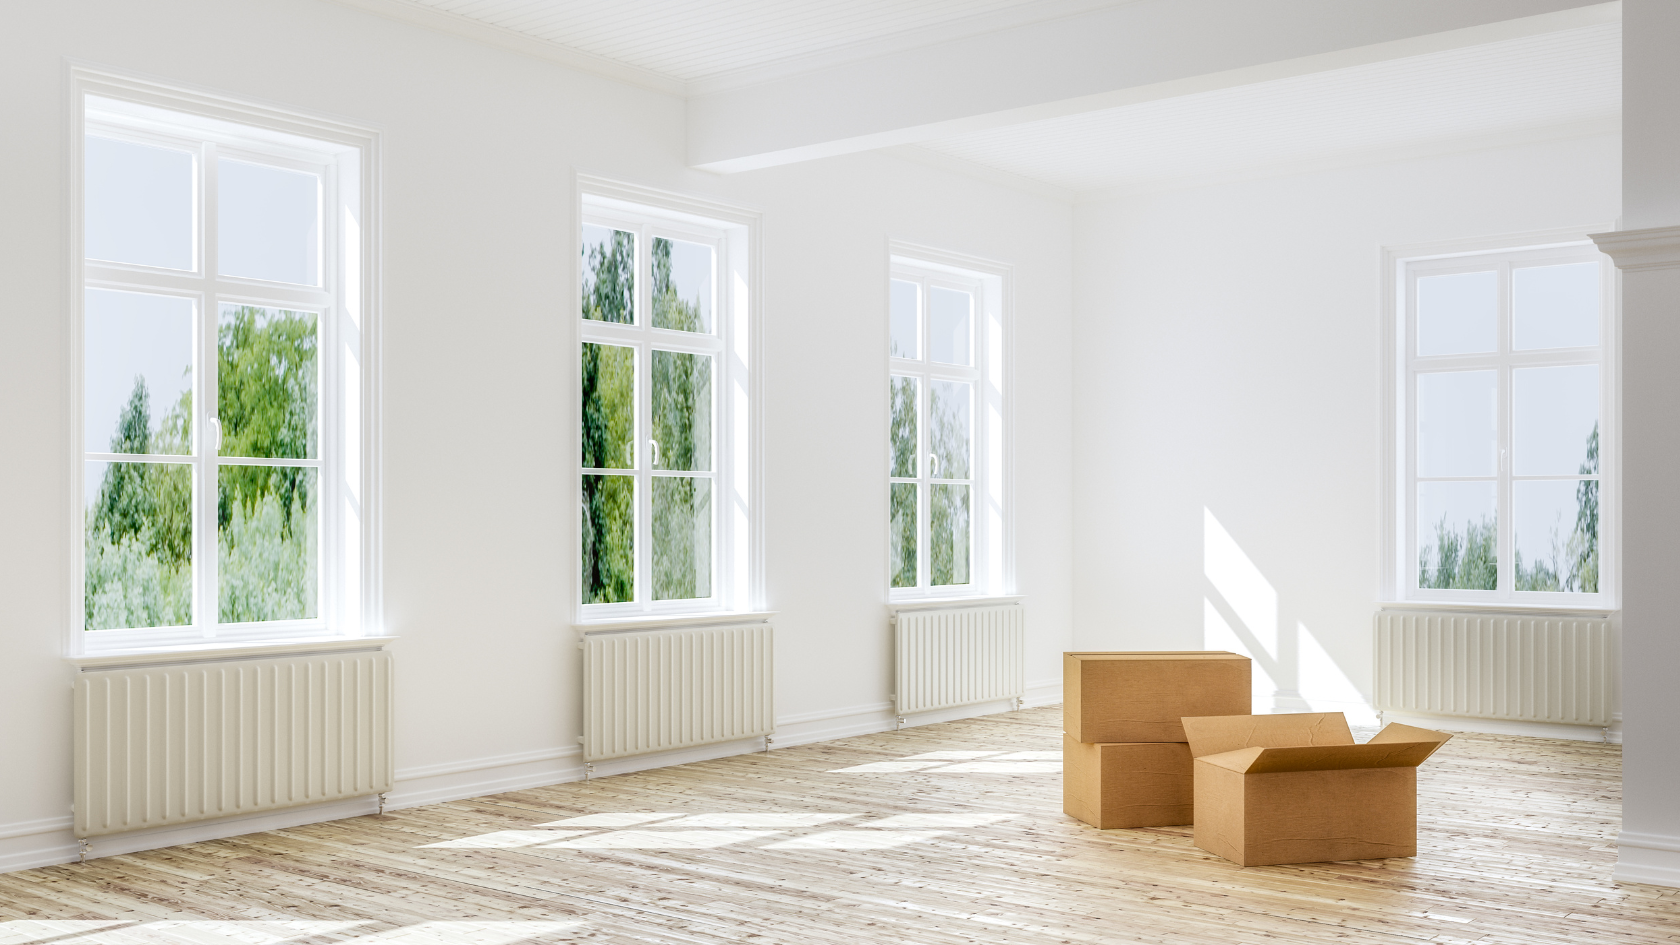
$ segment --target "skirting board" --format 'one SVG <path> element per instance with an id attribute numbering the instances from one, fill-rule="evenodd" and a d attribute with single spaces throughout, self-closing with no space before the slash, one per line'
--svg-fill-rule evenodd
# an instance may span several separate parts
<path id="1" fill-rule="evenodd" d="M 1451 732 L 1455 731 L 1595 742 L 1607 741 L 1612 744 L 1621 744 L 1622 740 L 1620 717 L 1609 727 L 1607 740 L 1604 730 L 1597 727 L 1461 717 L 1391 712 L 1382 714 L 1382 722 L 1396 722 Z"/>
<path id="2" fill-rule="evenodd" d="M 1669 837 L 1625 831 L 1618 837 L 1618 859 L 1612 879 L 1620 883 L 1635 883 L 1680 888 L 1680 837 Z"/>
<path id="3" fill-rule="evenodd" d="M 399 809 L 579 781 L 586 776 L 579 745 L 398 770 L 395 789 L 386 797 L 386 809 Z M 378 810 L 378 798 L 370 796 L 322 805 L 300 807 L 249 817 L 231 818 L 166 829 L 103 837 L 92 841 L 90 858 L 211 840 L 372 814 Z M 0 825 L 0 873 L 77 861 L 80 849 L 71 833 L 71 819 L 67 816 Z M 890 702 L 780 718 L 771 748 L 782 748 L 890 730 L 897 727 Z M 593 777 L 603 777 L 760 751 L 765 747 L 762 739 L 752 739 L 627 758 L 597 765 Z M 979 716 L 1010 710 L 1008 702 L 960 707 L 915 717 L 914 725 Z M 1061 700 L 1061 681 L 1028 686 L 1027 706 L 1055 704 Z"/>

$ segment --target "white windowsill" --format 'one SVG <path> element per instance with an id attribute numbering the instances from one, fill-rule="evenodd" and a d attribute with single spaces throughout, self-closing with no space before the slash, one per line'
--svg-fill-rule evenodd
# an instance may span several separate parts
<path id="1" fill-rule="evenodd" d="M 1487 613 L 1500 614 L 1529 614 L 1551 616 L 1578 616 L 1604 618 L 1617 614 L 1620 609 L 1587 607 L 1572 605 L 1517 604 L 1498 602 L 1403 601 L 1380 601 L 1377 606 L 1380 611 L 1389 612 L 1408 611 L 1421 612 L 1430 611 Z"/>
<path id="2" fill-rule="evenodd" d="M 573 623 L 572 628 L 581 634 L 664 628 L 713 626 L 727 624 L 767 623 L 778 612 L 762 611 L 744 612 L 723 612 L 699 614 L 642 616 L 603 619 Z"/>
<path id="3" fill-rule="evenodd" d="M 399 638 L 395 636 L 379 636 L 352 638 L 335 636 L 304 639 L 295 639 L 272 643 L 251 643 L 228 646 L 213 643 L 112 652 L 80 657 L 68 657 L 66 661 L 82 670 L 112 668 L 153 664 L 189 663 L 293 656 L 312 653 L 382 649 Z"/>
<path id="4" fill-rule="evenodd" d="M 912 600 L 889 601 L 886 605 L 889 615 L 896 616 L 900 612 L 965 607 L 990 606 L 1001 606 L 1020 603 L 1025 600 L 1025 595 L 993 595 L 985 596 L 950 597 L 942 598 L 919 598 Z"/>

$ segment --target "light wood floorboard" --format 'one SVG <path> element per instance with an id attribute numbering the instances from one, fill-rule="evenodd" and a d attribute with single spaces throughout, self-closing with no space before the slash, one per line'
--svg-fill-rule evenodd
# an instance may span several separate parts
<path id="1" fill-rule="evenodd" d="M 209 945 L 325 945 L 349 941 L 425 945 L 548 942 L 840 945 L 863 943 L 1182 943 L 1186 945 L 1423 943 L 1680 945 L 1680 890 L 1611 882 L 1619 818 L 1620 752 L 1614 745 L 1460 734 L 1420 771 L 1420 856 L 1412 858 L 1242 869 L 1192 846 L 1189 828 L 1098 831 L 1064 816 L 1054 760 L 1060 748 L 1061 709 L 1049 707 L 462 801 L 0 876 L 0 945 L 125 945 L 175 941 Z M 992 753 L 916 771 L 839 771 L 936 751 Z M 542 826 L 585 815 L 642 813 L 669 816 L 622 826 Z M 804 815 L 804 823 L 764 822 L 767 815 Z M 521 846 L 429 845 L 496 843 L 499 831 Z"/>

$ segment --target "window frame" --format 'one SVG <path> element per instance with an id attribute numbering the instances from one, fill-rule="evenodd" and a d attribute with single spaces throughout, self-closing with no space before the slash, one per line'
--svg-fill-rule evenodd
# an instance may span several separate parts
<path id="1" fill-rule="evenodd" d="M 1014 593 L 1012 359 L 1011 268 L 993 261 L 892 240 L 884 289 L 885 404 L 881 438 L 886 474 L 883 480 L 884 585 L 888 604 L 993 597 Z M 936 484 L 968 484 L 970 491 L 970 583 L 931 585 L 931 487 Z M 927 460 L 931 445 L 928 418 L 933 382 L 943 380 L 970 384 L 970 476 L 962 480 L 935 478 Z M 932 362 L 929 347 L 929 301 L 933 287 L 969 292 L 973 301 L 970 335 L 972 367 Z M 917 584 L 913 587 L 892 586 L 891 490 L 894 484 L 913 483 L 917 485 Z M 915 377 L 918 384 L 916 477 L 892 476 L 892 380 L 896 377 Z M 909 281 L 918 284 L 918 359 L 892 356 L 891 297 L 893 281 Z"/>
<path id="2" fill-rule="evenodd" d="M 582 518 L 574 501 L 572 622 L 579 626 L 613 625 L 694 616 L 757 612 L 762 600 L 762 535 L 758 440 L 759 410 L 757 359 L 757 214 L 716 203 L 580 174 L 571 244 L 574 287 L 565 310 L 572 332 L 568 402 L 573 497 L 581 497 L 583 477 L 590 474 L 627 475 L 635 481 L 634 596 L 630 602 L 584 603 Z M 652 600 L 651 479 L 664 477 L 705 478 L 712 482 L 712 594 L 708 598 Z M 711 471 L 653 469 L 648 441 L 652 426 L 652 357 L 655 350 L 712 356 Z M 594 470 L 581 466 L 581 394 L 578 371 L 585 343 L 620 345 L 635 350 L 635 415 L 631 470 Z M 704 333 L 657 328 L 652 325 L 652 243 L 657 237 L 710 245 L 714 252 L 712 332 Z M 581 317 L 582 227 L 590 223 L 636 234 L 634 324 L 592 321 Z"/>
<path id="3" fill-rule="evenodd" d="M 1385 301 L 1383 401 L 1388 420 L 1384 434 L 1386 497 L 1383 588 L 1385 600 L 1410 606 L 1516 611 L 1610 613 L 1619 606 L 1619 478 L 1620 432 L 1617 272 L 1586 235 L 1606 226 L 1549 231 L 1522 236 L 1454 241 L 1385 249 Z M 1513 497 L 1515 482 L 1591 477 L 1515 475 L 1512 441 L 1514 423 L 1513 372 L 1520 369 L 1591 364 L 1599 368 L 1599 590 L 1595 593 L 1516 590 Z M 1418 588 L 1418 538 L 1415 506 L 1419 479 L 1417 468 L 1415 408 L 1419 374 L 1491 370 L 1496 373 L 1496 474 L 1486 478 L 1495 483 L 1496 547 L 1499 586 L 1492 590 Z M 1592 262 L 1599 266 L 1599 337 L 1595 347 L 1514 349 L 1512 275 L 1515 269 Z M 1497 347 L 1493 353 L 1458 355 L 1417 355 L 1416 282 L 1422 276 L 1497 271 Z"/>
<path id="4" fill-rule="evenodd" d="M 378 300 L 377 133 L 339 122 L 159 84 L 106 70 L 75 66 L 69 86 L 67 217 L 69 398 L 71 412 L 71 559 L 66 649 L 72 657 L 378 636 L 382 613 L 379 574 Z M 128 455 L 86 450 L 84 395 L 84 298 L 90 288 L 191 299 L 194 310 L 191 453 L 165 460 L 193 468 L 193 623 L 178 627 L 84 631 L 85 475 L 87 461 L 132 462 Z M 222 623 L 219 614 L 216 511 L 218 470 L 235 464 L 318 468 L 316 497 L 318 574 L 317 618 L 250 623 Z M 317 451 L 311 460 L 222 457 L 212 444 L 216 391 L 217 330 L 223 304 L 257 305 L 317 315 Z M 182 270 L 85 258 L 84 143 L 89 135 L 189 151 L 194 155 L 192 269 Z M 217 273 L 217 170 L 224 159 L 317 174 L 319 231 L 315 287 Z"/>

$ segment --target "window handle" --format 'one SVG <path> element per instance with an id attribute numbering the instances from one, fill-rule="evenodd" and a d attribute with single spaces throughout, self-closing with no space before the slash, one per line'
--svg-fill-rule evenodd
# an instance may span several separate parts
<path id="1" fill-rule="evenodd" d="M 939 474 L 939 458 L 937 454 L 933 453 L 929 453 L 930 465 L 930 478 L 937 478 Z"/>
<path id="2" fill-rule="evenodd" d="M 209 420 L 213 436 L 213 452 L 220 453 L 223 442 L 223 428 L 221 422 L 218 417 L 211 416 Z"/>
<path id="3" fill-rule="evenodd" d="M 659 445 L 657 440 L 649 438 L 649 442 L 652 450 L 652 464 L 655 468 L 659 465 L 660 461 Z"/>

